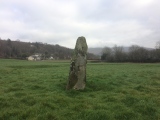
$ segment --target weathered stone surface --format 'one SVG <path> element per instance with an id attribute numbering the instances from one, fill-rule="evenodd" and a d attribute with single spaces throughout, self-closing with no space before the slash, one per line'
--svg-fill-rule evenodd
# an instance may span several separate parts
<path id="1" fill-rule="evenodd" d="M 86 83 L 86 72 L 87 56 L 87 52 L 88 48 L 85 37 L 79 37 L 77 40 L 73 55 L 72 57 L 70 66 L 69 77 L 66 89 L 74 89 L 78 90 L 82 89 L 82 91 L 85 87 Z"/>

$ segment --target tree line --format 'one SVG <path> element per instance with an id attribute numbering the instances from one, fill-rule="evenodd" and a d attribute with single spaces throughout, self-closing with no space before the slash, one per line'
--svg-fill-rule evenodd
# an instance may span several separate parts
<path id="1" fill-rule="evenodd" d="M 72 55 L 73 51 L 73 49 L 68 48 L 58 45 L 59 44 L 53 45 L 45 43 L 37 42 L 29 43 L 31 42 L 24 42 L 17 40 L 18 41 L 13 41 L 9 39 L 5 40 L 0 39 L 0 58 L 8 58 L 21 59 L 25 59 L 30 56 L 36 54 L 41 54 L 43 59 L 48 59 L 49 57 L 53 57 L 55 59 L 70 59 Z M 88 58 L 91 59 L 95 59 L 96 56 L 90 53 L 88 53 Z"/>
<path id="2" fill-rule="evenodd" d="M 156 47 L 155 49 L 148 49 L 137 45 L 133 45 L 129 47 L 126 50 L 125 47 L 121 46 L 119 46 L 115 45 L 115 46 L 111 48 L 109 47 L 105 47 L 102 51 L 101 60 L 108 62 L 143 62 L 141 63 L 146 62 L 160 62 L 160 42 L 157 42 Z"/>

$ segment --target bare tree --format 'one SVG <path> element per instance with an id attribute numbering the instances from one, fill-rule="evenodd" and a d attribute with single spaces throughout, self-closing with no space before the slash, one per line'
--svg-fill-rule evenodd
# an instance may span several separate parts
<path id="1" fill-rule="evenodd" d="M 113 48 L 114 60 L 116 62 L 121 62 L 125 61 L 126 57 L 125 59 L 126 56 L 124 51 L 123 46 L 119 46 L 115 45 Z"/>
<path id="2" fill-rule="evenodd" d="M 148 58 L 148 50 L 147 50 L 144 48 L 137 45 L 132 45 L 129 49 L 129 55 L 130 61 L 135 62 L 146 62 Z"/>
<path id="3" fill-rule="evenodd" d="M 103 47 L 101 59 L 109 62 L 113 61 L 113 53 L 111 52 L 113 52 L 111 48 L 109 47 L 105 47 L 104 49 Z"/>

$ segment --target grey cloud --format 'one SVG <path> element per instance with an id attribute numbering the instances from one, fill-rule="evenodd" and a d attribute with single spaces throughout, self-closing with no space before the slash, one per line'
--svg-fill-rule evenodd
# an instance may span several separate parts
<path id="1" fill-rule="evenodd" d="M 156 42 L 160 39 L 159 33 L 160 15 L 159 13 L 160 9 L 160 5 L 158 0 L 136 0 L 132 1 L 124 0 L 85 0 L 63 0 L 59 1 L 53 0 L 26 0 L 28 1 L 15 0 L 11 1 L 7 0 L 2 0 L 0 3 L 0 17 L 2 18 L 0 24 L 0 37 L 3 38 L 19 39 L 23 41 L 29 41 L 33 42 L 36 41 L 43 42 L 51 44 L 58 44 L 72 48 L 74 47 L 75 41 L 78 36 L 86 36 L 89 47 L 112 46 L 115 44 L 129 46 L 127 45 L 136 44 L 147 47 L 154 47 Z"/>

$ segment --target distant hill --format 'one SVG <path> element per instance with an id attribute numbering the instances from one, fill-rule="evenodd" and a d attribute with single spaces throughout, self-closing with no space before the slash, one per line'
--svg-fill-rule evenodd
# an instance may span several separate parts
<path id="1" fill-rule="evenodd" d="M 70 59 L 72 55 L 73 51 L 73 49 L 72 49 L 55 44 L 57 45 L 54 45 L 38 42 L 29 43 L 31 42 L 29 42 L 13 41 L 9 39 L 5 40 L 1 40 L 0 38 L 0 58 L 8 58 L 21 59 L 25 59 L 30 56 L 32 55 L 39 54 L 41 55 L 43 59 L 47 59 L 51 57 L 55 59 Z M 97 56 L 91 53 L 88 53 L 88 59 L 97 59 Z"/>
<path id="2" fill-rule="evenodd" d="M 104 48 L 99 48 L 101 47 L 97 48 L 89 48 L 88 51 L 90 53 L 92 53 L 96 55 L 101 55 L 102 49 Z"/>
<path id="3" fill-rule="evenodd" d="M 72 49 L 58 45 L 53 45 L 45 43 L 37 42 L 31 42 L 33 43 L 27 42 L 17 41 L 13 41 L 9 39 L 5 40 L 0 39 L 0 58 L 8 58 L 23 59 L 27 59 L 25 58 L 35 54 L 41 54 L 43 57 L 43 59 L 47 59 L 51 57 L 55 59 L 70 59 L 72 55 L 73 51 L 73 49 Z M 99 59 L 102 54 L 103 47 L 99 47 L 95 48 L 89 48 L 88 50 L 88 54 L 87 58 L 92 60 L 97 59 Z M 123 47 L 125 53 L 129 51 L 129 47 Z M 148 50 L 154 50 L 151 48 L 144 48 Z"/>

